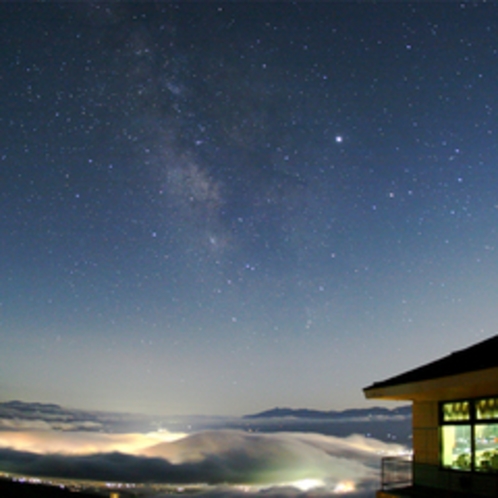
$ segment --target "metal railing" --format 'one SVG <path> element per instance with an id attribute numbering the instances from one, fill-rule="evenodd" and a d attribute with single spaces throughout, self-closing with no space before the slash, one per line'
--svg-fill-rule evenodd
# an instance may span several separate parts
<path id="1" fill-rule="evenodd" d="M 381 464 L 381 485 L 383 490 L 392 489 L 400 487 L 408 486 L 412 484 L 412 455 L 404 455 L 400 456 L 382 457 Z"/>

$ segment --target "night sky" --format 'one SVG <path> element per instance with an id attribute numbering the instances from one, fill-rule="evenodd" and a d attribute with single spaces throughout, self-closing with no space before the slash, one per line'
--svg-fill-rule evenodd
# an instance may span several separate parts
<path id="1" fill-rule="evenodd" d="M 242 415 L 277 406 L 335 409 L 373 405 L 363 399 L 361 388 L 497 334 L 498 304 L 498 4 L 491 2 L 343 2 L 25 3 L 3 2 L 0 13 L 0 399 L 51 402 L 79 408 L 166 414 Z"/>

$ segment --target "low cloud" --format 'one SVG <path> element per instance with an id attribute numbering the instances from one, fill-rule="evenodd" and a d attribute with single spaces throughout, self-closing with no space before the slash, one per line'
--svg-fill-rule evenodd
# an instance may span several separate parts
<path id="1" fill-rule="evenodd" d="M 55 404 L 39 403 L 28 403 L 20 401 L 11 401 L 0 404 L 0 432 L 5 431 L 47 430 L 62 431 L 88 431 L 119 432 L 126 433 L 143 430 L 144 426 L 151 426 L 152 418 L 142 415 L 69 409 Z"/>
<path id="2" fill-rule="evenodd" d="M 346 494 L 352 498 L 370 496 L 379 484 L 379 467 L 381 455 L 404 452 L 403 446 L 360 435 L 341 436 L 350 432 L 339 432 L 340 436 L 315 432 L 332 429 L 321 422 L 286 421 L 287 432 L 274 430 L 274 424 L 265 425 L 263 421 L 255 421 L 219 419 L 158 420 L 130 415 L 70 410 L 58 406 L 34 403 L 10 402 L 0 404 L 0 470 L 24 475 L 139 483 L 160 483 L 174 486 L 202 484 L 202 490 L 196 489 L 196 495 L 212 497 L 255 496 L 304 496 L 312 488 L 314 496 Z M 347 423 L 332 424 L 334 430 L 353 429 Z M 366 427 L 356 425 L 354 429 L 362 431 Z M 195 428 L 185 433 L 187 425 Z M 250 428 L 263 430 L 251 433 Z M 169 496 L 163 493 L 156 498 Z M 169 426 L 169 431 L 160 427 Z"/>
<path id="3" fill-rule="evenodd" d="M 79 431 L 83 430 L 88 431 L 97 431 L 102 429 L 102 424 L 97 422 L 91 421 L 66 422 L 54 421 L 48 422 L 44 420 L 28 420 L 13 418 L 15 419 L 0 419 L 0 431 L 5 431 L 13 430 L 17 431 L 36 430 L 49 430 L 72 431 Z"/>
<path id="4" fill-rule="evenodd" d="M 32 430 L 28 431 L 0 431 L 0 448 L 8 448 L 13 450 L 41 455 L 45 454 L 78 455 L 88 455 L 98 453 L 106 453 L 117 452 L 129 454 L 136 454 L 156 444 L 174 440 L 184 437 L 184 433 L 173 433 L 166 431 L 151 432 L 146 434 L 137 433 L 119 434 L 114 434 L 94 432 L 69 432 L 46 430 Z"/>
<path id="5" fill-rule="evenodd" d="M 29 432 L 0 433 L 0 469 L 27 475 L 142 483 L 187 484 L 203 483 L 210 485 L 248 486 L 259 494 L 278 486 L 280 495 L 286 489 L 305 491 L 309 488 L 324 489 L 330 494 L 374 489 L 378 484 L 380 454 L 401 452 L 403 447 L 359 436 L 344 438 L 308 433 L 275 433 L 257 434 L 234 430 L 212 430 L 189 435 L 165 433 L 137 434 L 125 434 Z M 230 488 L 232 497 L 236 488 Z"/>

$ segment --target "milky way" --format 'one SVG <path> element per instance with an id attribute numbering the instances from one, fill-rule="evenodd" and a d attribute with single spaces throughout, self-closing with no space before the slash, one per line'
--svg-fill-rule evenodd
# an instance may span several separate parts
<path id="1" fill-rule="evenodd" d="M 496 151 L 498 11 L 495 3 L 318 2 L 90 3 L 9 4 L 1 4 L 2 61 L 0 135 L 0 398 L 61 403 L 78 408 L 169 414 L 245 414 L 277 406 L 335 409 L 365 405 L 360 388 L 495 334 L 498 310 L 496 243 L 498 214 Z"/>

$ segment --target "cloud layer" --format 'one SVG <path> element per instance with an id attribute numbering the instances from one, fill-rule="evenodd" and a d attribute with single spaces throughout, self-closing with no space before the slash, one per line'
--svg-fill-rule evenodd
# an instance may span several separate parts
<path id="1" fill-rule="evenodd" d="M 338 494 L 347 493 L 351 496 L 362 496 L 378 487 L 380 455 L 403 452 L 402 446 L 359 435 L 344 437 L 292 430 L 292 432 L 275 431 L 253 432 L 232 421 L 232 429 L 226 428 L 229 421 L 216 420 L 211 429 L 193 429 L 190 433 L 160 429 L 147 432 L 142 429 L 162 425 L 143 418 L 141 430 L 123 430 L 137 425 L 133 417 L 129 421 L 126 415 L 71 411 L 55 405 L 12 403 L 0 404 L 0 470 L 24 475 L 139 483 L 158 483 L 175 485 L 202 484 L 207 486 L 207 495 L 224 496 L 252 492 L 282 496 L 299 494 L 313 488 L 313 493 Z"/>
<path id="2" fill-rule="evenodd" d="M 309 433 L 280 433 L 256 434 L 233 430 L 214 430 L 183 436 L 166 433 L 117 435 L 95 433 L 19 432 L 4 432 L 0 434 L 0 468 L 6 471 L 31 475 L 143 483 L 148 482 L 178 484 L 206 483 L 210 485 L 289 486 L 303 489 L 313 486 L 323 486 L 330 490 L 350 490 L 374 486 L 378 479 L 378 463 L 381 454 L 401 451 L 402 447 L 359 436 L 340 438 Z"/>

